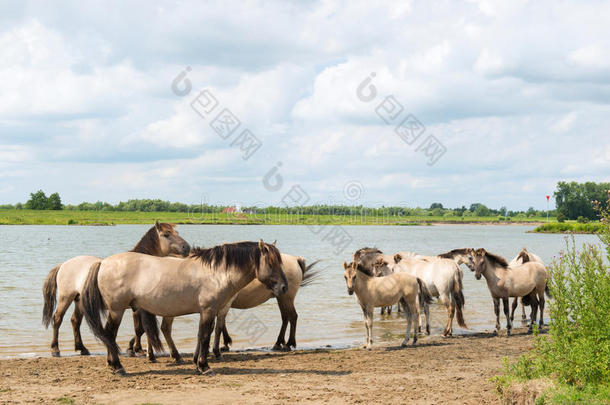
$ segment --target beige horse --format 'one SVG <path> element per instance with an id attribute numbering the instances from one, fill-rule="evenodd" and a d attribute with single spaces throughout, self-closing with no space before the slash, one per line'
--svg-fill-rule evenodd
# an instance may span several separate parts
<path id="1" fill-rule="evenodd" d="M 43 324 L 48 328 L 49 324 L 53 321 L 53 336 L 51 346 L 53 356 L 59 357 L 58 335 L 65 313 L 71 304 L 75 302 L 74 312 L 71 318 L 75 343 L 75 350 L 80 351 L 80 355 L 89 355 L 89 351 L 83 344 L 80 332 L 80 327 L 83 317 L 82 306 L 80 302 L 80 297 L 83 286 L 91 265 L 103 259 L 93 256 L 77 256 L 57 266 L 50 271 L 43 285 L 44 304 L 43 309 Z M 131 251 L 158 256 L 166 256 L 173 254 L 187 256 L 190 250 L 189 244 L 179 236 L 173 224 L 161 223 L 157 221 L 154 226 L 150 228 L 138 243 Z M 138 318 L 134 314 L 134 319 Z"/>
<path id="2" fill-rule="evenodd" d="M 465 299 L 463 294 L 462 273 L 458 265 L 455 260 L 442 258 L 435 256 L 425 256 L 419 255 L 409 252 L 400 252 L 394 256 L 394 263 L 387 264 L 395 271 L 405 271 L 421 279 L 425 282 L 428 289 L 433 297 L 437 297 L 446 308 L 447 318 L 446 325 L 442 335 L 445 337 L 452 336 L 452 328 L 454 315 L 457 319 L 458 325 L 463 328 L 467 328 L 463 315 L 463 308 L 465 303 Z M 430 327 L 427 324 L 427 332 Z"/>
<path id="3" fill-rule="evenodd" d="M 162 349 L 154 316 L 173 317 L 195 313 L 200 313 L 198 340 L 193 359 L 199 372 L 203 374 L 211 373 L 207 360 L 211 333 L 217 313 L 228 304 L 233 296 L 256 277 L 262 283 L 277 296 L 285 293 L 287 289 L 286 278 L 281 268 L 282 262 L 281 254 L 274 245 L 261 242 L 240 242 L 221 245 L 206 249 L 197 248 L 188 258 L 159 258 L 130 252 L 112 256 L 92 266 L 83 289 L 82 300 L 86 320 L 95 336 L 101 340 L 107 348 L 107 363 L 114 373 L 125 373 L 119 359 L 119 349 L 116 343 L 116 336 L 124 311 L 128 308 L 145 310 L 150 316 L 143 317 L 143 325 L 151 346 L 156 349 Z M 101 313 L 108 311 L 107 322 L 103 327 Z"/>
<path id="4" fill-rule="evenodd" d="M 298 315 L 294 306 L 294 300 L 300 287 L 310 284 L 318 273 L 310 271 L 317 261 L 307 266 L 304 257 L 282 254 L 282 269 L 286 276 L 288 287 L 286 294 L 276 297 L 281 314 L 282 323 L 278 337 L 272 350 L 289 350 L 296 347 L 296 328 Z M 255 279 L 236 294 L 229 304 L 218 313 L 216 324 L 213 351 L 216 357 L 220 359 L 221 351 L 228 351 L 231 339 L 226 328 L 225 320 L 230 308 L 243 309 L 253 308 L 260 305 L 274 296 L 259 280 Z M 289 340 L 285 342 L 285 333 L 289 322 L 290 324 Z M 225 344 L 221 350 L 220 346 L 220 333 L 222 332 Z"/>
<path id="5" fill-rule="evenodd" d="M 412 346 L 415 346 L 417 341 L 417 320 L 419 316 L 420 302 L 431 303 L 431 297 L 424 283 L 419 279 L 406 273 L 395 273 L 382 277 L 375 277 L 373 273 L 365 270 L 357 269 L 354 262 L 348 264 L 344 262 L 344 275 L 349 296 L 355 293 L 363 312 L 366 329 L 366 341 L 365 348 L 370 349 L 372 345 L 373 325 L 373 312 L 375 307 L 389 306 L 399 301 L 403 303 L 407 323 L 405 336 L 401 346 L 405 348 L 410 337 L 412 325 L 414 329 Z"/>
<path id="6" fill-rule="evenodd" d="M 535 254 L 530 252 L 524 247 L 520 253 L 513 259 L 509 263 L 509 267 L 516 267 L 522 264 L 530 261 L 534 262 L 538 262 L 544 265 L 544 263 L 539 256 Z M 519 298 L 515 297 L 512 304 L 511 308 L 511 312 L 510 319 L 511 317 L 511 322 L 514 321 L 514 314 L 517 307 Z M 522 311 L 522 320 L 526 320 L 525 305 L 521 297 Z"/>
<path id="7" fill-rule="evenodd" d="M 478 281 L 483 276 L 485 278 L 493 300 L 496 317 L 496 326 L 495 333 L 499 333 L 500 327 L 499 313 L 500 299 L 502 300 L 507 321 L 507 335 L 510 336 L 512 325 L 509 314 L 508 302 L 510 297 L 523 297 L 527 296 L 531 299 L 537 299 L 540 311 L 540 327 L 542 323 L 545 299 L 544 295 L 546 290 L 548 295 L 547 281 L 548 275 L 546 268 L 541 263 L 533 262 L 528 262 L 513 268 L 509 268 L 508 264 L 504 258 L 488 252 L 482 248 L 476 250 L 474 255 L 475 277 Z M 530 329 L 535 321 L 537 307 L 534 303 L 532 310 Z"/>

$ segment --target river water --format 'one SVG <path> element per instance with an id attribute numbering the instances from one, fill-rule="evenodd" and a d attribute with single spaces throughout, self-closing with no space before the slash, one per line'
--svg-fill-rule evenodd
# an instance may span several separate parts
<path id="1" fill-rule="evenodd" d="M 321 260 L 317 267 L 321 272 L 317 283 L 300 290 L 294 303 L 298 312 L 297 342 L 299 348 L 352 346 L 363 343 L 365 334 L 361 310 L 354 297 L 347 294 L 344 280 L 342 262 L 349 259 L 355 250 L 365 246 L 375 246 L 387 253 L 410 251 L 432 255 L 462 247 L 483 247 L 510 260 L 525 246 L 538 255 L 548 264 L 566 244 L 564 235 L 526 233 L 534 227 L 514 225 L 356 226 L 314 228 L 302 226 L 181 225 L 177 230 L 191 245 L 207 247 L 225 242 L 263 239 L 269 242 L 277 239 L 277 246 L 282 252 L 305 257 L 308 261 Z M 42 305 L 42 284 L 48 272 L 56 265 L 72 257 L 85 254 L 103 257 L 131 249 L 149 227 L 144 225 L 121 225 L 112 227 L 46 226 L 0 226 L 0 358 L 49 355 L 52 329 L 45 330 L 41 323 Z M 233 347 L 238 349 L 271 347 L 275 341 L 281 324 L 280 313 L 274 299 L 256 308 L 247 310 L 233 310 L 228 319 L 228 329 L 234 339 Z M 454 320 L 454 333 L 463 334 L 492 330 L 495 322 L 492 302 L 484 280 L 477 281 L 464 265 L 465 319 L 470 329 L 460 329 Z M 375 316 L 374 342 L 400 342 L 404 333 L 405 321 L 395 313 L 381 318 L 377 309 Z M 196 341 L 198 315 L 191 315 L 175 319 L 173 336 L 180 351 L 192 352 Z M 60 347 L 63 356 L 74 354 L 69 308 L 60 331 Z M 446 317 L 444 307 L 433 303 L 431 310 L 432 334 L 441 334 Z M 123 350 L 134 332 L 130 311 L 126 311 L 117 341 Z M 81 328 L 85 345 L 93 352 L 102 353 L 105 349 L 91 334 L 84 320 Z M 594 235 L 576 235 L 577 243 L 598 242 Z"/>

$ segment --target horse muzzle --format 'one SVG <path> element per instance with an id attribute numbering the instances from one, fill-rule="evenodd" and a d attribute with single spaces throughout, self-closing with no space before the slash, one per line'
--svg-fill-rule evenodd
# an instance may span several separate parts
<path id="1" fill-rule="evenodd" d="M 475 273 L 475 279 L 480 280 L 481 278 L 481 273 Z"/>
<path id="2" fill-rule="evenodd" d="M 354 291 L 352 287 L 351 289 L 349 288 L 348 287 L 347 291 L 349 295 L 353 295 Z"/>
<path id="3" fill-rule="evenodd" d="M 286 293 L 287 291 L 287 284 L 284 282 L 280 283 L 279 283 L 273 286 L 272 291 L 274 296 L 277 297 Z"/>

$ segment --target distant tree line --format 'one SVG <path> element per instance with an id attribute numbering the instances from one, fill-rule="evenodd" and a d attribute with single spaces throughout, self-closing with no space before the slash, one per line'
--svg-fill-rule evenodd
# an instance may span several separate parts
<path id="1" fill-rule="evenodd" d="M 587 182 L 583 183 L 571 182 L 559 182 L 554 195 L 559 218 L 572 219 L 587 219 L 592 220 L 599 219 L 599 212 L 594 207 L 594 202 L 599 203 L 601 209 L 605 211 L 608 207 L 608 190 L 610 190 L 610 183 L 601 183 Z"/>
<path id="2" fill-rule="evenodd" d="M 254 214 L 264 213 L 269 214 L 368 216 L 402 216 L 469 217 L 491 217 L 496 216 L 500 219 L 541 217 L 546 216 L 546 211 L 536 210 L 532 207 L 525 211 L 507 210 L 506 206 L 498 209 L 490 208 L 481 203 L 473 203 L 469 207 L 445 208 L 442 203 L 434 202 L 427 208 L 413 208 L 396 206 L 368 207 L 363 206 L 329 205 L 320 204 L 308 206 L 286 207 L 271 206 L 265 207 L 250 206 L 241 207 L 242 212 Z M 77 205 L 63 205 L 58 192 L 47 196 L 41 189 L 30 194 L 30 198 L 25 204 L 7 205 L 0 205 L 4 209 L 66 210 L 103 211 L 177 212 L 221 213 L 227 209 L 227 205 L 187 204 L 156 199 L 132 199 L 114 205 L 106 202 L 84 202 Z M 598 201 L 602 209 L 608 208 L 608 190 L 610 190 L 610 183 L 593 183 L 559 182 L 555 192 L 556 210 L 549 211 L 549 216 L 557 216 L 559 220 L 567 219 L 592 220 L 599 218 L 593 204 Z"/>

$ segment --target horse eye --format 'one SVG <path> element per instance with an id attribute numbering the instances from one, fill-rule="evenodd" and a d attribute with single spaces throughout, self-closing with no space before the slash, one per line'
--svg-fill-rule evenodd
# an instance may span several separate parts
<path id="1" fill-rule="evenodd" d="M 171 236 L 169 235 L 171 234 L 167 233 L 163 235 L 165 236 L 164 237 L 168 238 Z"/>

